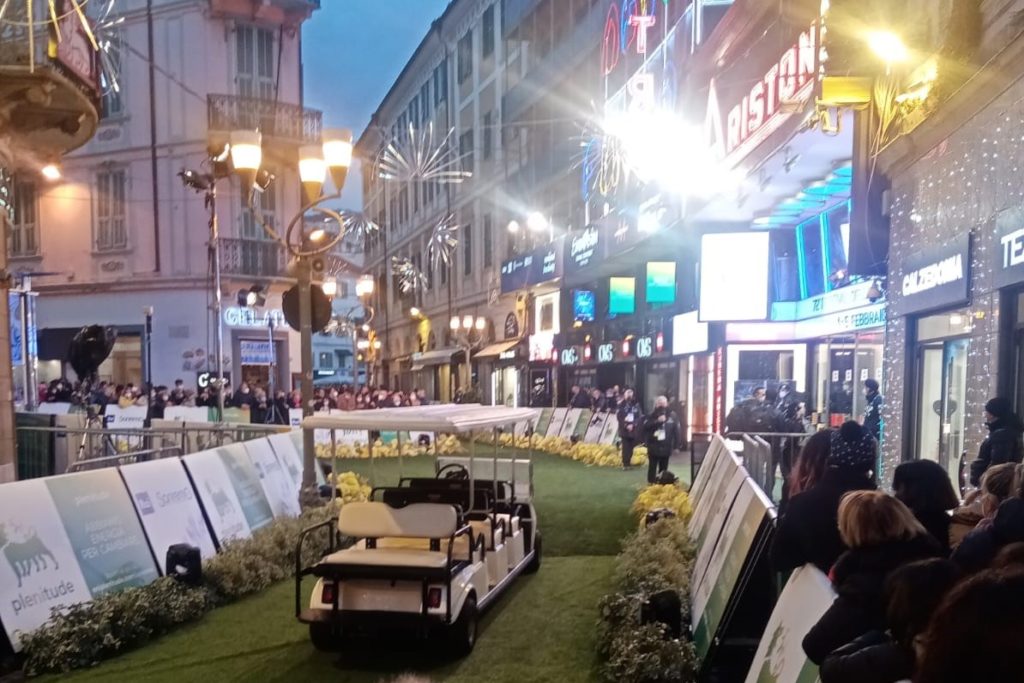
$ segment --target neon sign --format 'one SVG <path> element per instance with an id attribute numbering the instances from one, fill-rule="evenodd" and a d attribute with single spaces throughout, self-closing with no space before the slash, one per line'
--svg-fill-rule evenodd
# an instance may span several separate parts
<path id="1" fill-rule="evenodd" d="M 816 79 L 820 29 L 816 21 L 799 36 L 797 43 L 789 48 L 727 113 L 724 127 L 714 79 L 710 82 L 706 125 L 712 144 L 720 158 L 738 161 L 779 128 L 798 108 L 793 104 L 803 104 L 810 96 Z"/>
<path id="2" fill-rule="evenodd" d="M 611 74 L 617 66 L 621 55 L 625 55 L 631 46 L 635 45 L 637 54 L 646 56 L 648 48 L 648 32 L 656 23 L 656 0 L 624 0 L 621 8 L 614 2 L 610 5 L 606 19 L 603 37 L 602 62 L 603 73 L 607 76 Z"/>

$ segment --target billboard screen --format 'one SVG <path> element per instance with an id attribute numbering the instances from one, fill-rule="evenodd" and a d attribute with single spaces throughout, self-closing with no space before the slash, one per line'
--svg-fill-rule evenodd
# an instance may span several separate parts
<path id="1" fill-rule="evenodd" d="M 618 315 L 632 315 L 635 311 L 635 289 L 636 283 L 634 277 L 611 277 L 609 283 L 609 314 L 613 316 Z"/>
<path id="2" fill-rule="evenodd" d="M 676 297 L 676 262 L 648 262 L 646 276 L 646 300 L 648 304 L 674 304 Z"/>
<path id="3" fill-rule="evenodd" d="M 755 321 L 768 319 L 769 257 L 769 233 L 744 232 L 732 233 L 707 234 L 702 237 L 699 317 L 702 322 L 731 321 Z"/>

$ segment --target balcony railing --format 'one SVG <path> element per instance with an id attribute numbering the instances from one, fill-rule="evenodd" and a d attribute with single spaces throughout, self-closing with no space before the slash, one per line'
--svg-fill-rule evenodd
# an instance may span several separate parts
<path id="1" fill-rule="evenodd" d="M 287 255 L 283 247 L 276 242 L 268 240 L 236 238 L 221 238 L 221 269 L 223 273 L 231 275 L 241 275 L 259 278 L 269 278 L 284 277 L 287 264 Z"/>
<path id="2" fill-rule="evenodd" d="M 322 115 L 320 111 L 289 104 L 257 98 L 222 94 L 209 94 L 208 99 L 208 127 L 211 132 L 229 133 L 234 130 L 259 130 L 264 137 L 298 145 L 319 144 L 321 140 Z"/>

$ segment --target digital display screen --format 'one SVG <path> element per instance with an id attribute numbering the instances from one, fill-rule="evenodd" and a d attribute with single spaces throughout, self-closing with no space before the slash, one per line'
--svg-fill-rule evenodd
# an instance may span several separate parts
<path id="1" fill-rule="evenodd" d="M 768 319 L 769 255 L 769 233 L 744 232 L 709 234 L 702 237 L 699 317 L 701 322 L 728 321 L 758 321 Z"/>
<path id="2" fill-rule="evenodd" d="M 573 310 L 574 320 L 584 322 L 594 322 L 596 313 L 596 298 L 593 290 L 573 290 Z"/>
<path id="3" fill-rule="evenodd" d="M 632 315 L 635 311 L 635 296 L 636 278 L 632 277 L 611 277 L 609 287 L 609 314 L 613 316 L 620 315 Z"/>
<path id="4" fill-rule="evenodd" d="M 698 313 L 696 311 L 689 313 L 681 314 L 673 317 L 672 354 L 678 355 L 707 352 L 709 345 L 709 324 L 698 321 Z"/>
<path id="5" fill-rule="evenodd" d="M 648 262 L 646 277 L 646 300 L 648 304 L 675 304 L 676 292 L 676 262 Z"/>

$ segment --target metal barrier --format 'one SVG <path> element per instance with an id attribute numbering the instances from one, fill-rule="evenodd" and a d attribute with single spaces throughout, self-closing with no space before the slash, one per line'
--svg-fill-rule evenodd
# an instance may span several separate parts
<path id="1" fill-rule="evenodd" d="M 741 442 L 744 448 L 736 454 L 743 458 L 743 463 L 750 476 L 770 499 L 776 503 L 787 498 L 788 490 L 788 477 L 805 439 L 812 435 L 807 433 L 731 432 L 724 435 L 724 439 Z M 695 479 L 714 434 L 705 432 L 693 434 L 691 442 L 691 482 Z M 776 487 L 780 488 L 779 495 L 776 495 Z"/>
<path id="2" fill-rule="evenodd" d="M 181 426 L 162 426 L 158 428 L 118 429 L 99 426 L 65 427 L 17 426 L 17 442 L 30 450 L 35 443 L 41 448 L 52 447 L 45 444 L 57 443 L 53 449 L 56 455 L 52 473 L 69 472 L 95 468 L 91 462 L 101 467 L 187 454 L 262 437 L 283 431 L 287 431 L 287 427 L 268 425 L 220 423 L 181 423 Z M 49 473 L 37 473 L 41 476 Z"/>

